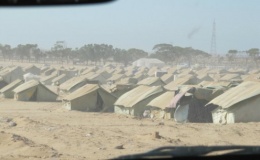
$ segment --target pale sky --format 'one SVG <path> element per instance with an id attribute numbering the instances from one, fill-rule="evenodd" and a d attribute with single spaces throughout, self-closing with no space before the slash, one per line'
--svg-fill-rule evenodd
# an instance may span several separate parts
<path id="1" fill-rule="evenodd" d="M 48 49 L 58 40 L 62 40 L 66 41 L 68 47 L 79 47 L 91 43 L 103 43 L 110 44 L 116 47 L 127 49 L 132 48 L 138 48 L 146 51 L 151 52 L 154 45 L 160 43 L 170 43 L 177 46 L 186 47 L 191 47 L 209 52 L 212 32 L 213 21 L 216 20 L 216 29 L 217 53 L 224 54 L 230 49 L 246 50 L 255 47 L 260 48 L 260 0 L 117 0 L 115 2 L 103 5 L 98 5 L 67 7 L 17 8 L 0 8 L 0 43 L 15 46 L 18 44 L 35 43 L 39 44 L 39 48 Z"/>

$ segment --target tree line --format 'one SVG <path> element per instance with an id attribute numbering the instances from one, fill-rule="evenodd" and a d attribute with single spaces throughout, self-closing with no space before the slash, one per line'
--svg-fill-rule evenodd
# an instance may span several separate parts
<path id="1" fill-rule="evenodd" d="M 34 62 L 45 62 L 46 60 L 51 61 L 62 63 L 68 63 L 72 61 L 76 61 L 87 64 L 91 62 L 96 64 L 101 63 L 105 64 L 106 62 L 111 61 L 121 63 L 126 65 L 138 59 L 143 58 L 157 58 L 167 63 L 177 62 L 181 59 L 191 60 L 191 57 L 198 56 L 210 56 L 208 53 L 198 50 L 191 48 L 185 48 L 168 44 L 156 44 L 153 48 L 153 53 L 149 54 L 145 50 L 135 48 L 125 49 L 118 48 L 108 44 L 86 44 L 79 48 L 71 48 L 66 46 L 64 41 L 58 41 L 48 50 L 41 50 L 37 44 L 20 44 L 13 48 L 9 45 L 4 45 L 0 44 L 0 52 L 4 60 L 12 60 L 14 59 L 23 62 L 23 61 Z"/>
<path id="2" fill-rule="evenodd" d="M 192 47 L 182 47 L 164 43 L 154 45 L 150 54 L 144 50 L 136 48 L 124 49 L 118 48 L 108 44 L 86 44 L 78 48 L 73 48 L 67 47 L 65 41 L 57 41 L 51 48 L 47 50 L 41 50 L 37 44 L 20 44 L 15 47 L 11 47 L 10 45 L 6 44 L 7 45 L 0 44 L 0 52 L 3 60 L 14 60 L 24 62 L 22 61 L 41 63 L 39 62 L 45 63 L 46 61 L 50 61 L 54 63 L 68 63 L 75 62 L 87 64 L 91 63 L 98 64 L 104 64 L 107 62 L 112 62 L 121 63 L 126 65 L 138 59 L 143 58 L 155 58 L 159 59 L 168 64 L 176 64 L 184 62 L 189 64 L 214 63 L 220 63 L 223 61 L 236 62 L 238 56 L 239 51 L 233 49 L 228 51 L 225 57 L 219 57 L 216 62 L 211 56 L 211 55 L 201 50 L 190 48 Z M 258 48 L 253 48 L 243 52 L 254 62 L 258 67 L 258 62 L 260 61 Z"/>
<path id="3" fill-rule="evenodd" d="M 227 54 L 226 55 L 227 58 L 229 62 L 234 63 L 239 60 L 239 58 L 238 54 L 241 53 L 247 56 L 245 57 L 247 58 L 244 58 L 246 66 L 249 62 L 250 61 L 254 62 L 256 67 L 259 68 L 260 55 L 260 51 L 259 48 L 251 48 L 251 49 L 244 51 L 239 51 L 235 49 L 233 49 L 229 50 Z"/>

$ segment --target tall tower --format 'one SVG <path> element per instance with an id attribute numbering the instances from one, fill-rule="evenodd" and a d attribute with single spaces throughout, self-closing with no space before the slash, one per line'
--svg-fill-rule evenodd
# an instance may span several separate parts
<path id="1" fill-rule="evenodd" d="M 211 43 L 210 54 L 214 56 L 218 55 L 217 54 L 216 43 L 216 24 L 214 19 L 213 26 L 212 35 L 211 39 Z"/>

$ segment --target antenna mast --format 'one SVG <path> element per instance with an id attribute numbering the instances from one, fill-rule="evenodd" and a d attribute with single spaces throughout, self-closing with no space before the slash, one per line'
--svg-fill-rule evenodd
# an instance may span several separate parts
<path id="1" fill-rule="evenodd" d="M 216 47 L 216 24 L 214 19 L 213 26 L 212 34 L 211 41 L 211 45 L 210 54 L 214 56 L 218 55 L 217 54 Z"/>

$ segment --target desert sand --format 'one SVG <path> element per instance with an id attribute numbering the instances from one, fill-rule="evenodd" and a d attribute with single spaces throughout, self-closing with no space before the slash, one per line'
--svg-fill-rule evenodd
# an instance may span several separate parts
<path id="1" fill-rule="evenodd" d="M 202 145 L 206 146 L 215 145 L 259 145 L 260 139 L 260 123 L 241 123 L 225 125 L 207 124 L 197 124 L 193 123 L 179 124 L 171 120 L 166 120 L 138 119 L 133 117 L 120 115 L 113 113 L 92 113 L 73 111 L 69 111 L 62 108 L 61 102 L 50 103 L 42 102 L 23 102 L 7 99 L 0 99 L 0 160 L 41 159 L 49 159 L 53 160 L 66 159 L 109 159 L 124 155 L 144 152 L 163 146 Z M 155 132 L 159 132 L 159 137 L 154 137 Z"/>

